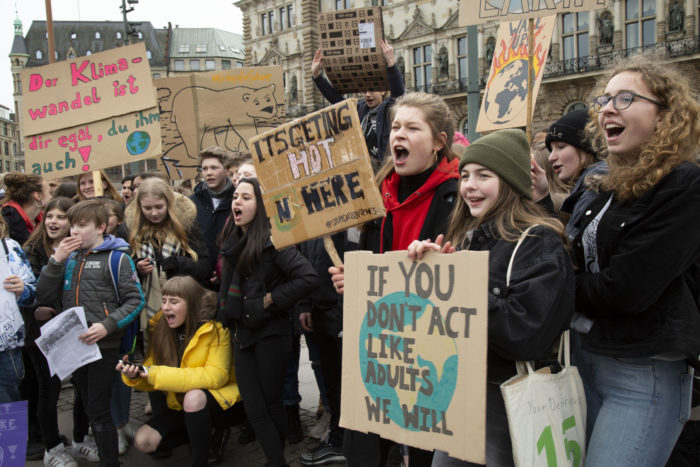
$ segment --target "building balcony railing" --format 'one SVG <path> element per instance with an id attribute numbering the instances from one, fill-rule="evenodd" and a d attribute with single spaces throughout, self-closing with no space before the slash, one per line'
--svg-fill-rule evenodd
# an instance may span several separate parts
<path id="1" fill-rule="evenodd" d="M 700 54 L 700 36 L 670 41 L 660 42 L 647 46 L 616 50 L 607 53 L 553 62 L 549 62 L 545 65 L 544 78 L 551 78 L 573 74 L 603 70 L 625 58 L 639 53 L 646 54 L 652 54 L 660 58 L 672 58 Z"/>

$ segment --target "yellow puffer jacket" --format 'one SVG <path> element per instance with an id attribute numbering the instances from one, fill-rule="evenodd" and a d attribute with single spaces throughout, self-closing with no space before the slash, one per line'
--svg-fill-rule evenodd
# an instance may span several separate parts
<path id="1" fill-rule="evenodd" d="M 122 379 L 126 385 L 144 391 L 167 391 L 167 406 L 174 410 L 182 410 L 182 395 L 192 389 L 207 389 L 215 398 L 224 411 L 240 400 L 240 394 L 236 383 L 229 332 L 219 322 L 209 321 L 199 327 L 184 351 L 180 367 L 154 365 L 150 357 L 143 363 L 148 370 L 148 378 L 130 379 L 122 374 Z M 150 320 L 152 325 L 163 316 L 161 311 Z"/>

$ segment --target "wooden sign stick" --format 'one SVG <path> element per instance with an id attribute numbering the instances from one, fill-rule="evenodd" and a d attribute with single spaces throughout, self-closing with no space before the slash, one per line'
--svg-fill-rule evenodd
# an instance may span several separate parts
<path id="1" fill-rule="evenodd" d="M 343 264 L 338 254 L 334 244 L 332 240 L 331 236 L 328 235 L 323 237 L 324 245 L 325 249 L 332 261 L 335 267 L 342 267 Z"/>
<path id="2" fill-rule="evenodd" d="M 94 196 L 97 197 L 103 196 L 104 194 L 103 184 L 100 172 L 96 170 L 92 172 L 93 179 L 94 185 Z"/>
<path id="3" fill-rule="evenodd" d="M 528 76 L 526 109 L 527 113 L 526 135 L 529 143 L 532 141 L 532 117 L 534 77 L 533 51 L 534 45 L 534 18 L 528 18 L 528 34 L 527 38 L 528 44 Z"/>

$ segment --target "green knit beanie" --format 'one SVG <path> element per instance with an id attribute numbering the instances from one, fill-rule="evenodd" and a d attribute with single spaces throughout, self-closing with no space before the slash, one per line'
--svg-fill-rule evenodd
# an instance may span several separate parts
<path id="1" fill-rule="evenodd" d="M 532 199 L 531 188 L 532 184 L 531 171 L 530 147 L 525 134 L 522 130 L 514 129 L 507 129 L 494 132 L 480 138 L 469 145 L 463 153 L 459 166 L 460 173 L 465 165 L 469 163 L 477 163 L 496 173 L 501 178 L 507 182 L 517 192 L 528 199 Z"/>

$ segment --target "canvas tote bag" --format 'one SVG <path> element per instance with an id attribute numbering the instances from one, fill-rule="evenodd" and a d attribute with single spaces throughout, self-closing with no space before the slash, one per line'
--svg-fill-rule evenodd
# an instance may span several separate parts
<path id="1" fill-rule="evenodd" d="M 569 330 L 563 333 L 560 343 L 559 360 L 564 367 L 558 374 L 551 374 L 549 366 L 535 372 L 530 362 L 515 362 L 518 374 L 501 384 L 500 388 L 504 399 L 510 432 L 515 465 L 521 467 L 560 467 L 564 466 L 583 467 L 585 463 L 586 423 L 586 400 L 581 378 L 577 368 L 570 365 L 570 353 Z M 520 245 L 530 229 L 521 236 L 511 256 L 507 272 L 506 284 L 509 285 L 513 259 Z"/>

